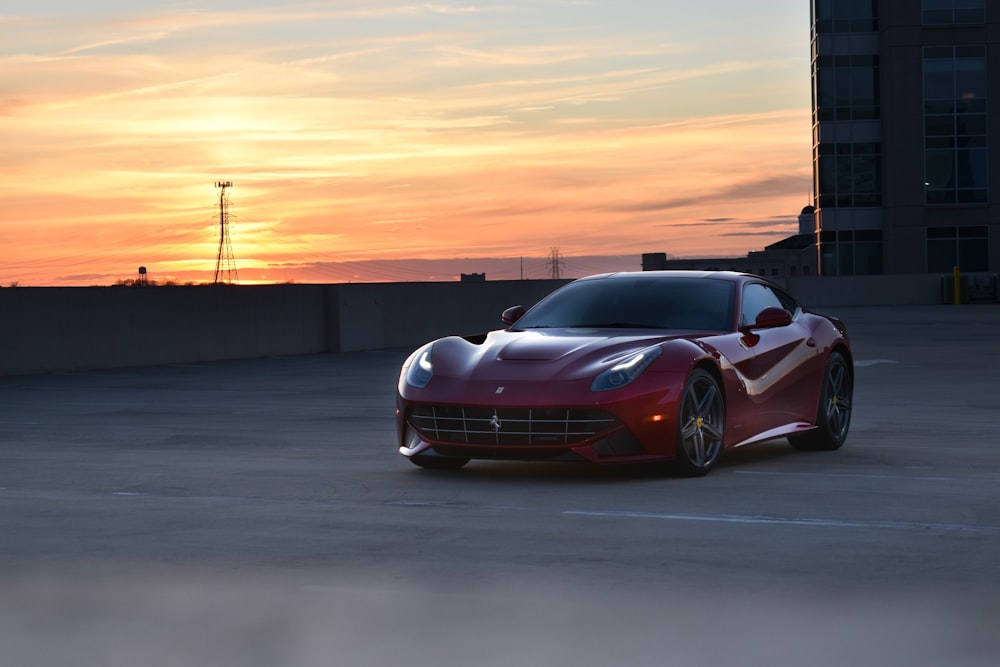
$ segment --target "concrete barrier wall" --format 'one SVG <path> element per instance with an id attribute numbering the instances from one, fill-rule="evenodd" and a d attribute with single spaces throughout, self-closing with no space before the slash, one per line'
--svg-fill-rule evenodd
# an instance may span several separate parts
<path id="1" fill-rule="evenodd" d="M 0 289 L 0 375 L 160 364 L 315 352 L 327 349 L 325 334 L 328 314 L 324 286 L 196 286 L 145 288 L 25 288 Z"/>
<path id="2" fill-rule="evenodd" d="M 809 277 L 788 278 L 780 282 L 806 306 L 815 308 L 847 306 L 907 305 L 925 305 L 941 303 L 941 277 L 937 275 L 921 275 Z"/>
<path id="3" fill-rule="evenodd" d="M 503 327 L 500 316 L 507 307 L 518 305 L 530 306 L 568 281 L 564 280 L 539 280 L 531 281 L 365 284 L 333 285 L 339 319 L 335 344 L 331 349 L 343 351 L 417 346 L 423 342 L 448 335 L 464 335 L 480 333 Z"/>
<path id="4" fill-rule="evenodd" d="M 566 281 L 541 280 L 456 283 L 229 286 L 182 286 L 139 288 L 0 288 L 0 375 L 12 375 L 245 358 L 414 346 L 443 335 L 476 333 L 502 327 L 499 315 L 508 305 L 530 305 Z"/>
<path id="5" fill-rule="evenodd" d="M 510 305 L 531 305 L 567 281 L 533 281 L 247 286 L 187 286 L 140 288 L 0 288 L 0 375 L 10 375 L 284 355 L 410 347 L 446 335 L 479 333 L 502 327 L 498 315 Z M 786 287 L 809 307 L 818 307 L 941 304 L 941 277 L 934 275 L 910 276 L 865 276 L 786 279 Z"/>

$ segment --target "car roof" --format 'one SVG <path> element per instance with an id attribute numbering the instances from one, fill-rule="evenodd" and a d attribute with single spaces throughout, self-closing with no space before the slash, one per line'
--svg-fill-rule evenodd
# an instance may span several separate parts
<path id="1" fill-rule="evenodd" d="M 588 276 L 579 280 L 621 279 L 634 278 L 665 279 L 677 278 L 696 279 L 714 279 L 735 282 L 741 282 L 751 279 L 767 280 L 755 275 L 732 271 L 686 270 L 658 270 L 654 271 L 640 271 L 607 273 Z"/>

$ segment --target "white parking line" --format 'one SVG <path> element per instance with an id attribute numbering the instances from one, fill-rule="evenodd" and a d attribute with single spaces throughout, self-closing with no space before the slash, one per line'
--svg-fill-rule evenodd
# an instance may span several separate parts
<path id="1" fill-rule="evenodd" d="M 795 472 L 757 471 L 737 470 L 733 474 L 752 475 L 785 476 L 840 478 L 875 479 L 897 479 L 919 481 L 966 481 L 970 478 L 905 475 L 861 473 L 829 473 Z"/>
<path id="2" fill-rule="evenodd" d="M 871 360 L 855 360 L 854 365 L 856 367 L 864 367 L 871 366 L 879 364 L 893 364 L 898 363 L 897 361 L 888 359 L 873 359 Z"/>
<path id="3" fill-rule="evenodd" d="M 893 521 L 870 521 L 783 517 L 743 515 L 712 515 L 657 513 L 622 511 L 582 511 L 570 510 L 562 513 L 569 515 L 582 516 L 620 518 L 629 518 L 746 524 L 796 525 L 824 527 L 873 528 L 885 529 L 934 530 L 984 532 L 999 532 L 1000 526 L 980 526 L 964 524 L 951 524 Z"/>
<path id="4" fill-rule="evenodd" d="M 881 520 L 829 519 L 810 517 L 785 517 L 761 515 L 693 514 L 605 510 L 564 510 L 559 513 L 565 516 L 636 519 L 644 519 L 741 524 L 805 526 L 819 527 L 954 531 L 995 533 L 1000 532 L 1000 526 L 947 523 L 939 523 Z M 460 505 L 447 501 L 415 500 L 413 501 L 389 501 L 384 504 L 408 507 L 419 507 L 445 509 L 458 509 Z M 509 507 L 488 505 L 475 507 L 481 511 L 540 511 L 536 509 L 522 507 Z"/>

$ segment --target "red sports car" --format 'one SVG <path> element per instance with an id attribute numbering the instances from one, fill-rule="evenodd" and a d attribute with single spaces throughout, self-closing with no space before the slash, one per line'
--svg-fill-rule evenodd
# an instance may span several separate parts
<path id="1" fill-rule="evenodd" d="M 397 426 L 400 453 L 422 468 L 459 468 L 472 459 L 517 460 L 581 460 L 599 463 L 671 461 L 679 473 L 695 477 L 709 472 L 725 449 L 785 436 L 797 449 L 830 450 L 841 447 L 849 430 L 853 381 L 853 357 L 845 325 L 838 319 L 810 312 L 776 285 L 758 276 L 729 272 L 662 271 L 606 274 L 579 279 L 553 292 L 529 310 L 515 305 L 501 315 L 507 328 L 476 337 L 444 337 L 420 347 L 404 362 L 398 383 Z"/>

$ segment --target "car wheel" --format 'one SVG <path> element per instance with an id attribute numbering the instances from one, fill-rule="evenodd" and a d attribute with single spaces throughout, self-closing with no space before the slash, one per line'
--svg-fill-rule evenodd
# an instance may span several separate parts
<path id="1" fill-rule="evenodd" d="M 675 468 L 682 474 L 690 477 L 703 476 L 711 470 L 720 456 L 723 446 L 725 411 L 724 398 L 720 387 L 713 375 L 702 369 L 695 369 L 688 378 L 680 401 L 678 434 L 675 463 Z"/>
<path id="2" fill-rule="evenodd" d="M 838 352 L 833 352 L 829 358 L 824 372 L 816 421 L 816 428 L 806 433 L 788 438 L 791 445 L 799 450 L 834 450 L 840 448 L 846 439 L 850 424 L 852 404 L 853 382 L 851 370 L 844 356 Z"/>
<path id="3" fill-rule="evenodd" d="M 443 470 L 454 470 L 462 467 L 470 461 L 466 458 L 418 455 L 409 456 L 410 461 L 421 468 Z"/>

